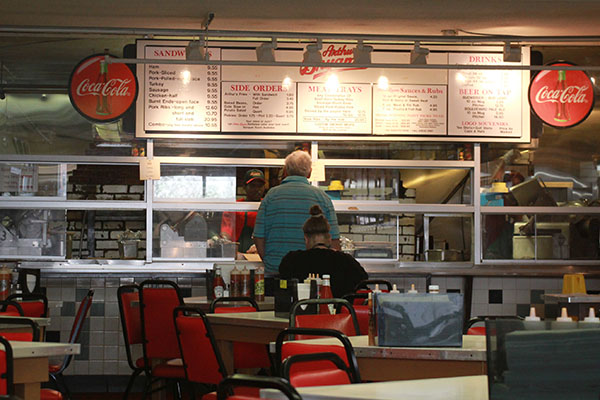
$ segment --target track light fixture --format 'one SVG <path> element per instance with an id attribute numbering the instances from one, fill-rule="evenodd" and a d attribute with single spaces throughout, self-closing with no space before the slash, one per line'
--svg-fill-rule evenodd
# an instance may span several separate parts
<path id="1" fill-rule="evenodd" d="M 275 55 L 274 51 L 277 47 L 277 41 L 274 37 L 271 42 L 267 42 L 263 43 L 258 47 L 256 48 L 257 62 L 275 62 Z"/>
<path id="2" fill-rule="evenodd" d="M 186 61 L 205 61 L 209 58 L 206 51 L 206 43 L 203 39 L 201 40 L 191 40 L 186 48 Z"/>
<path id="3" fill-rule="evenodd" d="M 513 46 L 510 42 L 505 42 L 503 50 L 503 61 L 506 62 L 521 62 L 521 48 L 518 44 Z"/>
<path id="4" fill-rule="evenodd" d="M 365 46 L 362 39 L 359 39 L 357 45 L 353 50 L 353 58 L 354 58 L 353 62 L 356 64 L 371 64 L 371 54 L 373 50 L 373 46 Z"/>
<path id="5" fill-rule="evenodd" d="M 303 58 L 303 63 L 308 64 L 322 63 L 322 56 L 320 51 L 322 48 L 322 43 L 321 39 L 318 39 L 316 44 L 308 44 L 304 53 Z"/>
<path id="6" fill-rule="evenodd" d="M 410 55 L 410 64 L 419 65 L 426 65 L 427 63 L 427 57 L 429 53 L 429 49 L 420 47 L 420 42 L 416 40 L 413 50 L 411 50 Z"/>

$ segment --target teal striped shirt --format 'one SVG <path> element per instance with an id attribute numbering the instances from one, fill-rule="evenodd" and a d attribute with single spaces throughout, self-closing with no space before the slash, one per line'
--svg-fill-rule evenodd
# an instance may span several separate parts
<path id="1" fill-rule="evenodd" d="M 254 237 L 265 238 L 265 256 L 264 261 L 266 273 L 277 273 L 281 260 L 289 251 L 305 249 L 305 244 L 302 226 L 310 216 L 309 209 L 317 203 L 321 208 L 331 227 L 330 232 L 332 239 L 339 239 L 339 231 L 337 219 L 331 199 L 320 189 L 310 185 L 306 177 L 298 176 L 287 176 L 280 185 L 271 189 L 262 201 L 259 208 L 254 229 Z"/>

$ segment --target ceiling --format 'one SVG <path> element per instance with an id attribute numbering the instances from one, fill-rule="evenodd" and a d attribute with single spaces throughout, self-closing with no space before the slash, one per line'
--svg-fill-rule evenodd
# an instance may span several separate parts
<path id="1" fill-rule="evenodd" d="M 600 36 L 598 17 L 600 13 L 600 1 L 590 0 L 496 0 L 486 1 L 464 0 L 332 0 L 328 1 L 306 0 L 301 1 L 281 0 L 178 0 L 169 2 L 156 0 L 1 0 L 0 5 L 0 61 L 2 65 L 3 83 L 14 88 L 36 86 L 49 88 L 65 86 L 72 68 L 83 57 L 109 49 L 112 54 L 120 55 L 122 47 L 143 35 L 132 35 L 134 29 L 199 29 L 208 12 L 216 14 L 209 30 L 263 31 L 404 35 L 441 35 L 442 29 L 456 29 L 459 36 L 470 35 L 466 32 L 482 34 L 536 36 Z M 15 33 L 8 32 L 12 26 L 49 27 L 75 27 L 122 28 L 131 29 L 128 36 L 106 36 L 86 34 Z"/>

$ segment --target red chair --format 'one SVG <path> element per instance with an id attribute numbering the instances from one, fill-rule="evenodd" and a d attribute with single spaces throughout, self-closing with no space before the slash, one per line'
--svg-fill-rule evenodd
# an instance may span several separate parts
<path id="1" fill-rule="evenodd" d="M 132 346 L 137 345 L 142 346 L 142 329 L 140 312 L 139 293 L 139 285 L 132 284 L 119 287 L 117 293 L 121 323 L 128 363 L 133 372 L 130 376 L 123 399 L 127 399 L 137 376 L 144 372 L 144 358 L 142 356 L 134 360 L 133 352 Z"/>
<path id="2" fill-rule="evenodd" d="M 75 317 L 71 331 L 68 343 L 74 343 L 78 342 L 83 325 L 89 314 L 91 308 L 94 291 L 90 289 L 81 302 Z M 49 371 L 50 377 L 56 387 L 67 399 L 71 400 L 71 395 L 64 379 L 63 372 L 70 364 L 73 358 L 72 354 L 65 356 L 61 362 L 57 364 L 49 364 Z"/>
<path id="3" fill-rule="evenodd" d="M 36 341 L 36 342 L 40 340 L 40 328 L 36 322 L 30 319 L 25 317 L 21 318 L 11 317 L 0 317 L 0 324 L 9 325 L 16 325 L 18 326 L 29 325 L 31 329 L 31 332 L 0 332 L 0 335 L 8 340 L 19 341 Z"/>
<path id="4" fill-rule="evenodd" d="M 218 400 L 256 400 L 265 399 L 257 396 L 233 394 L 234 388 L 240 387 L 249 388 L 264 388 L 277 389 L 290 400 L 302 400 L 301 396 L 298 393 L 286 380 L 276 377 L 267 377 L 236 374 L 226 378 L 218 384 L 217 395 Z"/>
<path id="5" fill-rule="evenodd" d="M 356 314 L 360 332 L 361 335 L 368 335 L 368 329 L 369 319 L 371 311 L 367 304 L 368 293 L 354 293 L 352 294 L 348 294 L 343 296 L 343 300 L 344 299 L 351 303 L 354 309 Z M 343 308 L 342 312 L 347 312 L 347 310 Z"/>
<path id="6" fill-rule="evenodd" d="M 20 304 L 14 301 L 4 300 L 0 300 L 0 316 L 25 316 L 24 311 Z"/>
<path id="7" fill-rule="evenodd" d="M 16 293 L 18 294 L 13 294 L 7 297 L 7 301 L 14 301 L 18 303 L 21 307 L 24 313 L 24 316 L 31 317 L 48 317 L 48 300 L 46 296 L 42 294 L 36 294 Z M 7 310 L 11 310 L 11 306 L 9 306 Z"/>
<path id="8" fill-rule="evenodd" d="M 290 382 L 293 387 L 341 385 L 355 383 L 352 380 L 352 375 L 346 364 L 337 354 L 329 352 L 299 354 L 288 357 L 284 360 L 282 366 L 282 377 Z M 303 363 L 314 363 L 316 362 L 325 362 L 329 364 L 329 368 L 324 368 L 320 370 L 307 370 L 303 368 Z"/>
<path id="9" fill-rule="evenodd" d="M 245 368 L 270 368 L 271 364 L 267 345 L 243 342 L 236 342 L 233 344 L 234 364 L 234 369 Z M 260 310 L 255 300 L 249 297 L 222 297 L 212 301 L 209 310 L 212 313 L 228 313 L 251 312 L 256 312 Z M 225 302 L 248 302 L 250 305 L 245 306 L 238 305 L 229 307 L 225 306 L 218 307 L 218 305 Z"/>
<path id="10" fill-rule="evenodd" d="M 324 353 L 324 352 L 336 354 L 346 365 L 351 374 L 351 382 L 361 382 L 357 361 L 352 344 L 346 335 L 338 331 L 330 329 L 296 328 L 288 328 L 279 333 L 275 343 L 275 359 L 278 364 L 277 367 L 278 374 L 282 376 L 283 370 L 281 363 L 289 357 L 301 354 Z M 299 343 L 296 341 L 284 341 L 288 338 L 300 336 L 307 338 L 326 337 L 331 337 L 336 339 L 341 343 L 337 344 L 315 344 Z M 302 370 L 306 372 L 320 371 L 324 373 L 332 369 L 331 362 L 313 360 L 311 363 L 303 362 Z"/>
<path id="11" fill-rule="evenodd" d="M 11 397 L 14 395 L 13 378 L 13 357 L 12 348 L 8 340 L 22 340 L 20 339 L 10 339 L 6 337 L 6 332 L 0 335 L 0 342 L 4 347 L 4 351 L 0 351 L 0 354 L 4 354 L 4 358 L 0 357 L 0 399 L 19 399 L 16 397 Z M 40 400 L 63 400 L 62 394 L 58 391 L 50 389 L 41 389 L 40 394 Z M 33 337 L 39 337 L 39 326 L 33 321 L 27 320 L 32 323 Z M 0 317 L 0 323 L 12 323 L 5 320 L 17 320 L 12 318 L 4 318 L 3 321 Z M 23 321 L 19 321 L 20 325 L 24 323 Z"/>
<path id="12" fill-rule="evenodd" d="M 360 282 L 355 286 L 354 291 L 356 293 L 367 293 L 373 290 L 369 285 L 380 285 L 381 292 L 387 292 L 391 291 L 393 287 L 392 283 L 386 280 L 380 279 L 368 279 Z M 381 286 L 387 286 L 384 290 Z"/>
<path id="13" fill-rule="evenodd" d="M 485 323 L 486 320 L 502 320 L 506 319 L 511 320 L 522 320 L 525 318 L 518 316 L 477 316 L 469 319 L 466 324 L 465 328 L 463 330 L 463 334 L 470 335 L 477 335 L 486 336 L 486 330 L 485 325 L 481 326 L 473 326 L 479 323 Z"/>
<path id="14" fill-rule="evenodd" d="M 181 358 L 175 327 L 173 323 L 173 310 L 184 303 L 178 285 L 174 282 L 166 280 L 145 280 L 139 284 L 139 298 L 142 333 L 142 344 L 144 360 L 143 364 L 148 381 L 144 391 L 145 395 L 163 389 L 162 386 L 151 390 L 151 386 L 158 380 L 163 379 L 170 381 L 174 380 L 176 383 L 174 395 L 180 399 L 179 380 L 185 379 L 185 371 L 183 366 L 169 362 Z"/>
<path id="15" fill-rule="evenodd" d="M 333 298 L 331 299 L 310 299 L 300 300 L 294 303 L 290 311 L 290 327 L 297 327 L 318 328 L 338 330 L 348 336 L 355 336 L 360 334 L 360 330 L 355 312 L 352 306 L 347 300 Z M 348 313 L 338 313 L 334 315 L 328 314 L 302 314 L 302 306 L 305 306 L 308 311 L 313 304 L 317 306 L 321 304 L 334 304 L 339 308 L 346 309 Z"/>

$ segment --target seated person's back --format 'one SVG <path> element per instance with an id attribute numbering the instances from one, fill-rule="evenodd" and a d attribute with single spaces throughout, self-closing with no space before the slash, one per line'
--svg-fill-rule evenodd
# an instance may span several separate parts
<path id="1" fill-rule="evenodd" d="M 331 288 L 334 297 L 341 297 L 346 294 L 352 293 L 354 288 L 359 282 L 368 278 L 366 271 L 351 255 L 338 251 L 330 249 L 331 241 L 329 224 L 318 205 L 314 205 L 310 210 L 311 217 L 305 223 L 303 228 L 306 246 L 307 250 L 292 251 L 285 255 L 279 267 L 280 277 L 284 279 L 297 279 L 301 282 L 311 274 L 323 275 L 328 273 L 331 277 Z"/>

